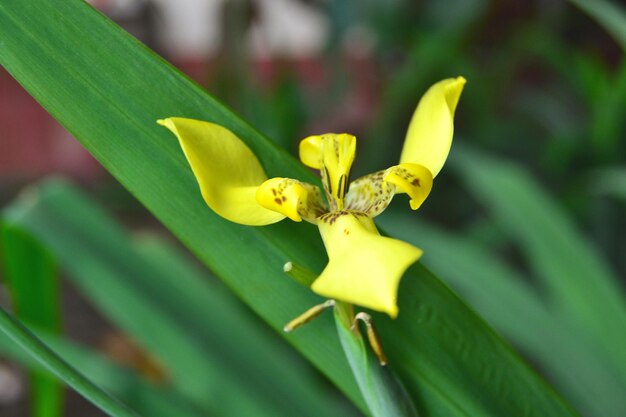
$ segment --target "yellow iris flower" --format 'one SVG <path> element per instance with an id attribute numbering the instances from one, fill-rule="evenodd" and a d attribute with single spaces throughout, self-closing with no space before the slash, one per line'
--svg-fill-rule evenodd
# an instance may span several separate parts
<path id="1" fill-rule="evenodd" d="M 443 80 L 433 85 L 421 99 L 410 123 L 399 164 L 349 182 L 350 173 L 356 150 L 356 139 L 353 135 L 332 133 L 307 137 L 300 142 L 299 152 L 301 160 L 306 166 L 320 170 L 325 197 L 319 187 L 289 178 L 268 178 L 258 159 L 245 143 L 226 128 L 209 122 L 174 117 L 157 121 L 176 135 L 199 184 L 202 195 L 209 207 L 223 218 L 240 224 L 259 226 L 275 223 L 287 217 L 296 222 L 305 220 L 318 226 L 329 257 L 329 263 L 310 288 L 315 292 L 331 299 L 366 307 L 396 317 L 398 313 L 397 292 L 400 280 L 406 269 L 421 257 L 421 250 L 405 242 L 380 235 L 373 221 L 389 204 L 395 194 L 406 193 L 410 198 L 410 207 L 416 211 L 431 191 L 433 179 L 440 171 L 448 155 L 452 141 L 454 113 L 466 80 L 460 77 Z"/>

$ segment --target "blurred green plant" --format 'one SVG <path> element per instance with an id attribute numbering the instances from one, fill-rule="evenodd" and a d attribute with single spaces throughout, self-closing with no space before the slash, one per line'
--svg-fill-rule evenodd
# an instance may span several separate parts
<path id="1" fill-rule="evenodd" d="M 264 334 L 228 293 L 215 282 L 210 282 L 186 262 L 176 249 L 157 240 L 144 238 L 137 244 L 98 207 L 72 187 L 61 181 L 51 181 L 35 188 L 5 210 L 6 223 L 14 230 L 20 228 L 28 231 L 50 248 L 71 281 L 91 302 L 98 310 L 155 357 L 164 368 L 165 386 L 192 404 L 199 410 L 226 415 L 347 415 L 313 378 L 306 378 L 306 371 L 280 343 Z M 24 280 L 23 285 L 33 284 L 30 280 Z"/>
<path id="2" fill-rule="evenodd" d="M 425 213 L 464 232 L 451 234 L 393 212 L 381 218 L 391 232 L 426 249 L 425 260 L 498 330 L 521 349 L 582 414 L 595 417 L 620 416 L 624 408 L 623 291 L 603 257 L 593 253 L 593 243 L 576 233 L 568 217 L 587 225 L 605 255 L 618 254 L 624 236 L 623 202 L 601 200 L 607 195 L 620 196 L 625 153 L 626 66 L 620 54 L 611 65 L 603 52 L 567 39 L 568 21 L 580 19 L 572 7 L 540 5 L 530 20 L 493 32 L 506 8 L 493 2 L 448 0 L 415 5 L 410 2 L 326 2 L 333 29 L 327 58 L 337 60 L 346 28 L 363 22 L 374 31 L 374 56 L 384 103 L 364 130 L 367 163 L 359 168 L 366 172 L 393 162 L 386 158 L 396 154 L 415 99 L 433 79 L 463 72 L 471 81 L 459 124 L 467 142 L 488 146 L 531 169 L 543 187 L 539 187 L 519 169 L 483 156 L 467 146 L 455 150 L 458 176 L 440 178 Z M 141 201 L 275 330 L 317 299 L 279 271 L 288 259 L 318 272 L 326 261 L 314 230 L 280 225 L 250 231 L 223 223 L 205 209 L 176 146 L 152 124 L 154 119 L 174 114 L 217 122 L 236 132 L 258 155 L 270 175 L 285 173 L 310 182 L 313 177 L 261 135 L 82 3 L 26 5 L 14 0 L 0 5 L 1 63 Z M 205 375 L 192 365 L 209 370 L 216 362 L 201 355 L 228 339 L 228 332 L 199 341 L 190 335 L 209 311 L 200 309 L 206 291 L 186 281 L 182 291 L 163 274 L 175 264 L 163 251 L 149 262 L 137 254 L 131 261 L 111 249 L 88 251 L 85 263 L 71 251 L 79 251 L 90 234 L 110 236 L 102 218 L 76 225 L 76 238 L 64 240 L 53 219 L 73 220 L 62 195 L 75 195 L 66 185 L 42 185 L 37 204 L 15 203 L 27 215 L 11 216 L 12 226 L 39 239 L 73 280 L 80 266 L 89 275 L 94 265 L 110 285 L 105 292 L 83 277 L 83 292 L 111 319 L 163 363 L 172 380 L 160 387 L 62 338 L 37 330 L 37 335 L 94 381 L 144 415 L 197 415 L 213 410 L 204 397 Z M 377 317 L 394 378 L 400 378 L 423 416 L 576 415 L 496 335 L 422 265 L 415 265 L 406 276 L 399 305 L 404 310 L 396 322 Z M 235 76 L 229 83 L 242 89 L 232 102 L 251 120 L 287 148 L 305 123 L 330 115 L 345 103 L 336 99 L 348 90 L 345 68 L 335 67 L 330 89 L 317 95 L 318 108 L 306 104 L 285 73 L 277 89 L 259 95 L 247 80 L 247 71 Z M 329 318 L 322 319 L 288 340 L 331 379 L 364 413 L 371 413 L 372 397 L 362 400 Z M 572 1 L 604 25 L 623 46 L 624 12 L 617 3 L 597 0 L 592 2 Z M 298 402 L 305 393 L 293 384 L 309 384 L 308 371 L 300 371 L 275 388 Z M 315 393 L 305 403 L 335 413 L 335 402 L 324 402 L 324 390 L 310 388 Z M 39 370 L 30 357 L 0 338 L 0 349 Z M 272 401 L 251 399 L 248 410 L 283 413 Z M 241 379 L 239 369 L 227 371 L 231 387 L 256 387 L 260 382 Z M 4 331 L 34 343 L 11 320 L 4 322 Z M 128 307 L 152 325 L 143 327 L 120 309 Z M 159 281 L 143 274 L 135 262 L 148 264 Z M 249 356 L 249 342 L 233 343 L 240 355 Z M 150 302 L 143 294 L 151 288 L 160 296 Z M 171 303 L 170 294 L 197 301 Z M 521 271 L 508 265 L 521 260 L 526 260 Z M 253 332 L 260 325 L 236 325 Z M 126 301 L 117 305 L 107 291 Z"/>
<path id="3" fill-rule="evenodd" d="M 17 319 L 36 325 L 53 333 L 59 333 L 61 320 L 60 313 L 57 267 L 51 255 L 30 236 L 17 229 L 0 224 L 0 246 L 4 255 L 3 260 L 6 281 L 13 309 Z M 37 417 L 52 417 L 62 415 L 63 405 L 63 396 L 61 384 L 47 373 L 36 371 L 30 374 L 32 416 Z"/>
<path id="4" fill-rule="evenodd" d="M 474 231 L 458 236 L 439 228 L 416 221 L 398 211 L 383 220 L 383 226 L 397 236 L 413 242 L 425 241 L 425 261 L 441 274 L 442 278 L 465 296 L 472 306 L 496 328 L 540 365 L 550 379 L 585 416 L 618 416 L 626 406 L 626 400 L 618 393 L 626 391 L 625 356 L 623 352 L 626 318 L 626 307 L 617 278 L 603 260 L 575 229 L 555 203 L 520 167 L 485 156 L 465 145 L 452 162 L 474 198 L 494 213 L 486 220 L 507 236 L 495 244 L 478 243 L 470 238 Z M 521 250 L 530 271 L 513 269 L 497 257 L 510 244 Z M 527 274 L 536 279 L 538 286 L 528 283 Z"/>

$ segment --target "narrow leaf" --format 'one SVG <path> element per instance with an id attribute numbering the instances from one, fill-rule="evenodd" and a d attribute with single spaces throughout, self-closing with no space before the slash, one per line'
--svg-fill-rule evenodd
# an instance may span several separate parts
<path id="1" fill-rule="evenodd" d="M 277 415 L 324 416 L 344 415 L 327 391 L 320 387 L 304 366 L 285 351 L 286 346 L 265 333 L 261 323 L 254 321 L 224 289 L 185 263 L 174 248 L 144 241 L 141 252 L 135 248 L 129 235 L 88 198 L 66 183 L 57 180 L 48 182 L 43 187 L 31 187 L 27 201 L 19 201 L 7 210 L 7 222 L 15 221 L 35 233 L 58 258 L 68 277 L 99 310 L 152 354 L 164 365 L 165 378 L 180 392 L 207 410 L 216 410 L 229 415 Z"/>
<path id="2" fill-rule="evenodd" d="M 99 408 L 113 417 L 137 417 L 136 413 L 102 390 L 68 364 L 60 357 L 53 352 L 18 321 L 0 306 L 0 329 L 3 333 L 40 362 L 44 368 L 73 388 Z"/>
<path id="3" fill-rule="evenodd" d="M 626 52 L 626 9 L 620 4 L 611 0 L 571 0 L 569 1 L 578 7 L 594 19 L 611 34 L 616 41 L 621 45 L 622 49 Z"/>
<path id="4" fill-rule="evenodd" d="M 421 247 L 424 251 L 423 261 L 456 290 L 492 325 L 531 358 L 562 393 L 586 416 L 604 417 L 619 416 L 626 407 L 626 398 L 620 394 L 626 390 L 626 384 L 614 371 L 613 362 L 607 358 L 595 340 L 570 323 L 552 314 L 550 307 L 522 275 L 501 261 L 486 248 L 465 237 L 451 233 L 418 221 L 413 214 L 398 210 L 391 215 L 382 216 L 381 223 L 395 236 Z"/>
<path id="5" fill-rule="evenodd" d="M 521 169 L 510 163 L 505 163 L 465 148 L 456 155 L 462 178 L 470 189 L 493 214 L 497 223 L 519 243 L 536 275 L 540 280 L 556 310 L 554 314 L 584 327 L 590 338 L 597 338 L 622 374 L 626 376 L 626 359 L 622 348 L 626 345 L 626 304 L 623 298 L 623 292 L 611 270 L 592 245 L 580 235 L 568 217 L 540 187 Z"/>
<path id="6" fill-rule="evenodd" d="M 0 37 L 3 41 L 0 62 L 58 119 L 137 197 L 252 308 L 278 331 L 304 309 L 321 302 L 320 298 L 284 274 L 281 268 L 288 260 L 319 273 L 328 261 L 318 233 L 311 225 L 283 223 L 257 228 L 235 225 L 216 216 L 203 203 L 195 182 L 178 146 L 168 133 L 153 122 L 157 119 L 175 115 L 211 121 L 227 127 L 248 144 L 261 161 L 269 176 L 282 175 L 315 182 L 312 174 L 162 61 L 85 4 L 75 0 L 52 4 L 44 0 L 22 1 L 11 0 L 0 3 Z M 431 416 L 467 415 L 484 416 L 570 416 L 576 413 L 549 387 L 460 300 L 430 272 L 418 264 L 407 271 L 400 290 L 400 317 L 394 321 L 377 315 L 381 337 L 395 371 L 402 378 L 412 398 L 418 399 L 418 409 Z M 353 401 L 364 409 L 363 402 L 341 349 L 332 320 L 321 319 L 288 337 L 297 349 L 335 382 Z"/>
<path id="7" fill-rule="evenodd" d="M 200 417 L 206 415 L 185 401 L 182 397 L 166 387 L 156 387 L 136 375 L 127 369 L 113 363 L 87 348 L 74 344 L 59 336 L 40 330 L 35 329 L 38 337 L 48 346 L 62 357 L 67 359 L 75 369 L 79 369 L 86 377 L 136 410 L 143 415 L 158 417 Z M 0 341 L 0 352 L 5 357 L 20 363 L 34 371 L 44 371 L 46 367 L 10 339 L 2 337 Z"/>
<path id="8" fill-rule="evenodd" d="M 353 314 L 351 306 L 341 303 L 334 308 L 338 334 L 347 358 L 370 412 L 373 417 L 417 417 L 418 415 L 412 400 L 399 380 L 387 367 L 381 366 L 373 356 L 360 333 L 352 329 L 352 321 Z"/>
<path id="9" fill-rule="evenodd" d="M 613 167 L 605 168 L 592 171 L 588 178 L 588 191 L 591 195 L 610 196 L 621 200 L 622 201 L 626 201 L 626 166 L 615 166 Z"/>
<path id="10" fill-rule="evenodd" d="M 0 225 L 1 242 L 4 253 L 4 268 L 10 296 L 16 316 L 19 320 L 32 323 L 51 332 L 60 332 L 60 312 L 57 268 L 51 255 L 34 239 L 22 231 L 4 225 Z M 64 394 L 62 386 L 57 379 L 46 372 L 31 372 L 29 376 L 32 413 L 34 417 L 54 417 L 62 415 Z"/>

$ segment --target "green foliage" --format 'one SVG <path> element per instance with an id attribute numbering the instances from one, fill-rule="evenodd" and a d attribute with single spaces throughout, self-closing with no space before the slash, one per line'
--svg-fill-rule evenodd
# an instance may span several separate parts
<path id="1" fill-rule="evenodd" d="M 358 323 L 353 323 L 354 312 L 352 306 L 340 302 L 334 309 L 338 335 L 347 358 L 353 371 L 356 380 L 364 397 L 371 415 L 375 417 L 417 417 L 418 414 L 413 401 L 397 378 L 386 366 L 382 366 L 365 344 L 365 337 L 361 335 L 358 329 Z"/>
<path id="2" fill-rule="evenodd" d="M 530 261 L 532 271 L 538 279 L 549 300 L 555 315 L 565 317 L 581 326 L 590 337 L 599 341 L 606 351 L 604 355 L 612 356 L 612 363 L 626 376 L 626 360 L 622 347 L 626 345 L 626 306 L 616 279 L 604 261 L 584 239 L 578 235 L 566 216 L 528 177 L 524 172 L 509 164 L 485 157 L 465 148 L 457 155 L 461 172 L 461 177 L 480 201 L 484 201 L 493 212 L 497 223 L 518 243 Z"/>
<path id="3" fill-rule="evenodd" d="M 6 226 L 0 225 L 1 245 L 4 255 L 4 269 L 14 311 L 19 320 L 29 322 L 49 331 L 58 333 L 60 329 L 60 313 L 57 269 L 54 261 L 49 253 L 33 238 L 20 230 Z M 62 385 L 47 373 L 33 372 L 30 375 L 32 411 L 34 417 L 53 417 L 62 415 L 63 399 Z"/>
<path id="4" fill-rule="evenodd" d="M 130 408 L 120 403 L 90 381 L 68 364 L 60 357 L 52 351 L 35 336 L 23 325 L 2 308 L 0 308 L 0 330 L 8 337 L 12 340 L 22 349 L 41 363 L 45 369 L 49 371 L 54 375 L 65 382 L 79 393 L 103 410 L 113 416 L 120 417 L 129 417 L 138 416 Z"/>
<path id="5" fill-rule="evenodd" d="M 620 44 L 626 53 L 626 9 L 621 5 L 611 0 L 569 0 L 574 4 L 599 22 Z"/>
<path id="6" fill-rule="evenodd" d="M 258 329 L 259 324 L 250 320 L 222 287 L 208 281 L 183 259 L 174 248 L 152 240 L 143 240 L 140 246 L 133 244 L 130 237 L 98 207 L 64 182 L 53 181 L 32 190 L 31 196 L 36 202 L 21 201 L 10 207 L 7 213 L 7 221 L 31 231 L 53 252 L 70 279 L 101 313 L 153 355 L 164 368 L 167 381 L 176 392 L 201 409 L 232 415 L 295 415 L 344 415 L 322 389 L 310 379 L 301 377 L 307 371 L 286 352 L 284 347 Z"/>
<path id="7" fill-rule="evenodd" d="M 595 51 L 567 43 L 560 24 L 563 13 L 576 14 L 574 7 L 543 8 L 527 23 L 499 32 L 494 40 L 487 26 L 499 12 L 490 2 L 449 0 L 416 6 L 409 2 L 331 2 L 325 5 L 332 23 L 328 60 L 336 60 L 345 28 L 361 19 L 377 32 L 373 53 L 384 100 L 364 129 L 365 173 L 395 162 L 407 120 L 420 93 L 435 79 L 461 74 L 470 80 L 458 114 L 460 138 L 474 146 L 456 146 L 452 153 L 456 176 L 443 172 L 420 215 L 455 226 L 464 236 L 411 220 L 414 213 L 385 212 L 380 221 L 392 234 L 425 249 L 424 262 L 446 281 L 446 285 L 421 264 L 413 265 L 401 283 L 399 319 L 374 315 L 390 365 L 381 370 L 345 323 L 336 326 L 329 313 L 285 339 L 324 374 L 364 413 L 376 416 L 409 413 L 393 399 L 408 396 L 423 416 L 565 416 L 578 415 L 471 310 L 475 311 L 524 353 L 535 367 L 586 417 L 620 417 L 626 384 L 625 335 L 626 309 L 617 276 L 594 242 L 608 253 L 620 244 L 622 201 L 604 200 L 606 196 L 623 197 L 623 109 L 626 104 L 626 66 L 621 55 L 612 67 Z M 6 1 L 0 5 L 0 63 L 110 171 L 116 178 L 274 330 L 321 300 L 281 270 L 287 260 L 319 273 L 327 260 L 316 229 L 307 225 L 285 223 L 256 229 L 227 223 L 206 208 L 176 141 L 154 123 L 159 117 L 182 116 L 216 122 L 232 130 L 255 151 L 268 173 L 315 182 L 315 177 L 275 144 L 290 148 L 303 125 L 339 109 L 350 80 L 336 66 L 331 88 L 317 95 L 318 109 L 308 103 L 287 70 L 274 92 L 257 93 L 240 64 L 245 61 L 236 47 L 225 60 L 219 97 L 239 107 L 248 121 L 274 137 L 273 143 L 124 32 L 82 2 Z M 352 415 L 356 410 L 340 402 L 308 367 L 219 285 L 159 239 L 137 241 L 71 185 L 49 181 L 36 187 L 28 199 L 17 200 L 4 212 L 5 230 L 28 239 L 49 267 L 56 261 L 79 290 L 112 324 L 133 339 L 161 367 L 166 380 L 156 383 L 51 333 L 38 318 L 55 306 L 44 303 L 34 317 L 22 317 L 43 341 L 81 373 L 143 415 Z M 38 371 L 47 369 L 115 417 L 131 413 L 53 354 L 9 315 L 1 315 L 0 326 L 14 341 L 0 339 L 0 352 Z M 624 46 L 624 9 L 611 1 L 571 2 L 595 18 Z M 480 144 L 524 163 L 522 168 L 475 151 Z M 13 238 L 13 247 L 3 251 L 13 269 L 26 267 Z M 595 226 L 593 238 L 583 237 L 577 228 Z M 50 287 L 42 297 L 54 304 L 58 293 Z M 599 215 L 592 210 L 596 203 L 608 208 Z M 464 296 L 462 301 L 446 287 L 447 283 Z"/>
<path id="8" fill-rule="evenodd" d="M 82 346 L 77 345 L 56 336 L 37 329 L 37 336 L 48 346 L 61 357 L 71 361 L 71 365 L 96 384 L 120 400 L 126 403 L 141 415 L 160 417 L 169 417 L 173 415 L 184 417 L 199 417 L 205 415 L 183 398 L 170 390 L 163 387 L 156 387 L 132 371 L 113 363 L 99 354 Z M 0 341 L 0 352 L 5 356 L 18 362 L 31 369 L 42 371 L 48 369 L 26 350 L 9 338 L 2 337 Z M 61 373 L 61 380 L 67 379 L 68 385 L 74 381 L 73 375 Z M 96 401 L 88 391 L 85 398 Z"/>
<path id="9" fill-rule="evenodd" d="M 480 243 L 471 238 L 472 230 L 462 237 L 422 223 L 417 224 L 410 214 L 398 211 L 382 220 L 382 224 L 394 235 L 425 249 L 424 262 L 429 265 L 466 298 L 469 303 L 496 328 L 537 363 L 547 376 L 585 416 L 619 416 L 626 406 L 622 393 L 626 390 L 623 345 L 626 304 L 617 277 L 587 239 L 580 235 L 568 217 L 534 180 L 518 166 L 486 156 L 464 145 L 455 157 L 458 174 L 478 203 L 491 211 L 491 215 L 480 228 L 482 236 L 491 229 L 497 231 L 497 239 Z M 512 250 L 520 250 L 530 270 L 520 272 L 503 263 L 497 256 Z M 612 190 L 620 173 L 619 169 L 593 176 L 601 180 L 593 190 L 599 192 L 603 185 Z M 532 286 L 527 276 L 539 284 Z"/>

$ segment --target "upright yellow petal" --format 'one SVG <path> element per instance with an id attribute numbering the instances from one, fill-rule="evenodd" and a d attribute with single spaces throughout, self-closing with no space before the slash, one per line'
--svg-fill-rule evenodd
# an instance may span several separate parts
<path id="1" fill-rule="evenodd" d="M 234 222 L 247 225 L 266 225 L 282 220 L 286 216 L 267 209 L 258 204 L 256 200 L 257 189 L 268 178 L 257 158 L 244 142 L 229 130 L 216 124 L 186 118 L 169 118 L 157 121 L 175 134 L 198 182 L 203 197 L 208 206 L 220 216 Z"/>
<path id="2" fill-rule="evenodd" d="M 344 199 L 349 183 L 349 178 L 356 151 L 356 138 L 352 135 L 344 133 L 339 134 L 331 133 L 306 137 L 300 142 L 299 151 L 301 161 L 307 166 L 320 170 L 323 186 L 330 204 L 331 210 L 342 210 L 344 206 Z"/>
<path id="3" fill-rule="evenodd" d="M 400 159 L 400 163 L 411 163 L 425 166 L 431 171 L 433 178 L 439 173 L 447 157 L 451 146 L 453 134 L 453 120 L 456 107 L 466 81 L 462 76 L 443 80 L 433 85 L 424 95 L 421 99 L 410 122 Z"/>
<path id="4" fill-rule="evenodd" d="M 299 145 L 299 155 L 302 163 L 307 166 L 314 169 L 321 169 L 323 165 L 322 160 L 322 153 L 321 149 L 322 145 L 322 137 L 318 135 L 314 135 L 302 139 Z"/>
<path id="5" fill-rule="evenodd" d="M 330 203 L 332 209 L 343 209 L 344 197 L 349 185 L 349 181 L 350 173 L 356 152 L 356 138 L 352 135 L 343 133 L 341 134 L 328 134 L 322 135 L 322 151 L 323 171 L 321 172 L 323 184 L 327 187 Z"/>
<path id="6" fill-rule="evenodd" d="M 385 312 L 394 319 L 398 314 L 397 293 L 399 282 L 406 269 L 421 256 L 422 251 L 407 243 L 387 237 L 380 236 L 371 218 L 360 212 L 341 211 L 329 213 L 319 218 L 318 226 L 329 256 L 329 263 L 317 280 L 312 285 L 312 290 L 320 295 Z"/>

